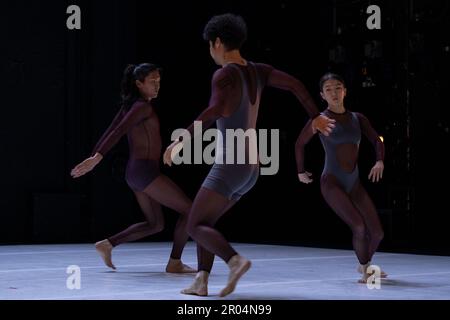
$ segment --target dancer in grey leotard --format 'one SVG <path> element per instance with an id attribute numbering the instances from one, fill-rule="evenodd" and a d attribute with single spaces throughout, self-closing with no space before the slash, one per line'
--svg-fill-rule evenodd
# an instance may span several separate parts
<path id="1" fill-rule="evenodd" d="M 196 120 L 205 122 L 202 128 L 206 128 L 216 121 L 218 128 L 223 135 L 226 129 L 256 129 L 259 103 L 263 87 L 269 86 L 291 91 L 303 105 L 312 119 L 312 126 L 327 135 L 332 129 L 334 121 L 320 114 L 313 100 L 301 82 L 291 76 L 268 65 L 244 60 L 240 53 L 240 48 L 246 38 L 246 25 L 242 18 L 231 14 L 226 14 L 211 18 L 205 29 L 204 37 L 210 44 L 210 53 L 217 64 L 223 66 L 214 75 L 212 82 L 212 93 L 209 106 Z M 250 268 L 250 261 L 237 254 L 220 232 L 214 228 L 218 219 L 234 205 L 242 195 L 252 188 L 258 176 L 258 165 L 249 161 L 245 164 L 215 164 L 195 198 L 188 223 L 188 233 L 199 245 L 198 255 L 199 271 L 193 285 L 182 292 L 186 294 L 207 295 L 207 280 L 216 254 L 225 261 L 230 268 L 228 283 L 220 293 L 221 297 L 230 294 L 235 288 L 237 281 Z M 166 150 L 164 157 L 166 163 L 171 164 L 172 150 L 181 142 L 177 141 Z M 219 151 L 230 152 L 230 141 L 225 141 L 222 145 L 218 143 Z M 244 152 L 251 158 L 255 149 L 248 143 Z M 193 131 L 191 126 L 188 131 Z"/>
<path id="2" fill-rule="evenodd" d="M 361 282 L 366 282 L 367 276 L 366 270 L 383 237 L 383 230 L 375 206 L 359 180 L 359 172 L 357 162 L 361 135 L 364 134 L 374 146 L 376 153 L 376 163 L 369 176 L 375 182 L 382 178 L 384 167 L 384 145 L 380 137 L 371 126 L 369 121 L 364 115 L 346 110 L 343 103 L 346 92 L 344 80 L 340 76 L 333 74 L 327 74 L 322 78 L 320 87 L 322 96 L 328 103 L 328 109 L 322 113 L 336 121 L 336 127 L 329 136 L 319 135 L 326 154 L 325 165 L 321 179 L 321 191 L 325 200 L 344 222 L 349 225 L 353 233 L 353 246 L 360 264 L 359 270 L 364 273 Z M 305 146 L 314 135 L 310 121 L 300 134 L 296 146 L 296 157 L 300 182 L 307 183 L 312 182 L 310 173 L 305 171 L 304 160 L 304 152 Z M 381 277 L 386 277 L 386 273 L 382 273 Z"/>

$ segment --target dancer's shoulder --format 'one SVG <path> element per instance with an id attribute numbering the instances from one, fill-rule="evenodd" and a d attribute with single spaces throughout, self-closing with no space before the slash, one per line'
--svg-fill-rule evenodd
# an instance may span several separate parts
<path id="1" fill-rule="evenodd" d="M 252 63 L 255 67 L 256 70 L 259 75 L 260 79 L 262 80 L 264 84 L 266 84 L 273 70 L 275 70 L 275 69 L 272 65 L 264 63 Z"/>
<path id="2" fill-rule="evenodd" d="M 234 84 L 238 76 L 238 71 L 229 65 L 228 65 L 219 69 L 214 73 L 212 81 L 213 85 L 213 86 L 224 87 L 231 84 Z"/>
<path id="3" fill-rule="evenodd" d="M 138 113 L 147 114 L 152 112 L 153 108 L 150 102 L 143 99 L 138 99 L 137 101 L 133 103 L 133 104 L 128 112 L 131 113 Z"/>
<path id="4" fill-rule="evenodd" d="M 239 72 L 237 68 L 232 64 L 230 64 L 223 66 L 224 67 L 218 69 L 214 74 L 213 79 L 215 78 L 232 77 Z"/>
<path id="5" fill-rule="evenodd" d="M 359 112 L 355 112 L 349 111 L 351 114 L 359 120 L 368 120 L 368 119 L 363 113 Z"/>
<path id="6" fill-rule="evenodd" d="M 269 74 L 271 72 L 275 69 L 272 65 L 265 63 L 253 63 L 258 70 L 259 71 Z"/>

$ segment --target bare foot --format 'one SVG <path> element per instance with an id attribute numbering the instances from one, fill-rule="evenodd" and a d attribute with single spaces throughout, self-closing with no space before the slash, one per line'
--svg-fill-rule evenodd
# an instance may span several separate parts
<path id="1" fill-rule="evenodd" d="M 362 278 L 358 280 L 358 283 L 361 284 L 367 284 L 368 277 L 362 276 Z"/>
<path id="2" fill-rule="evenodd" d="M 207 289 L 209 273 L 205 271 L 201 271 L 197 273 L 197 274 L 192 285 L 188 288 L 182 290 L 181 293 L 184 294 L 188 295 L 207 296 L 208 294 L 208 287 Z"/>
<path id="3" fill-rule="evenodd" d="M 112 251 L 113 247 L 111 243 L 110 243 L 108 239 L 95 243 L 95 247 L 97 251 L 100 255 L 106 265 L 111 268 L 115 270 L 117 268 L 113 265 L 111 255 L 112 257 Z"/>
<path id="4" fill-rule="evenodd" d="M 367 269 L 370 265 L 370 262 L 364 265 L 360 264 L 358 268 L 358 272 L 362 274 L 362 278 L 358 280 L 358 283 L 363 284 L 367 284 L 367 282 L 368 278 L 372 275 L 367 273 Z"/>
<path id="5" fill-rule="evenodd" d="M 169 273 L 195 273 L 198 271 L 182 263 L 182 261 L 178 259 L 173 259 L 171 257 L 166 267 L 166 272 Z"/>
<path id="6" fill-rule="evenodd" d="M 367 269 L 372 265 L 369 263 L 365 265 L 359 265 L 358 270 L 358 272 L 362 274 L 362 278 L 358 280 L 358 283 L 365 284 L 367 284 L 370 277 L 374 276 L 375 272 L 376 271 L 368 272 Z M 378 280 L 387 277 L 387 274 L 381 271 L 380 274 L 380 276 Z"/>
<path id="7" fill-rule="evenodd" d="M 388 277 L 388 274 L 386 273 L 382 270 L 380 272 L 380 278 L 384 279 Z M 357 271 L 362 274 L 363 272 L 363 270 L 364 266 L 362 265 L 358 265 Z M 369 264 L 370 266 L 370 263 Z"/>
<path id="8" fill-rule="evenodd" d="M 251 262 L 247 259 L 239 255 L 234 255 L 228 263 L 230 270 L 228 282 L 225 288 L 220 292 L 220 297 L 224 297 L 228 295 L 234 291 L 238 281 L 249 269 L 251 266 Z"/>

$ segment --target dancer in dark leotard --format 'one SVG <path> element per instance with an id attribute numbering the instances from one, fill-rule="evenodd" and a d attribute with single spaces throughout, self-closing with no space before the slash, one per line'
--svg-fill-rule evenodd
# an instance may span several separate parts
<path id="1" fill-rule="evenodd" d="M 361 114 L 348 111 L 344 106 L 346 91 L 344 80 L 340 76 L 333 74 L 326 74 L 320 81 L 321 96 L 328 102 L 328 108 L 323 114 L 336 120 L 336 127 L 330 136 L 319 135 L 326 154 L 325 165 L 321 179 L 321 191 L 327 203 L 351 229 L 353 234 L 353 246 L 360 264 L 358 270 L 364 275 L 360 282 L 366 283 L 368 277 L 367 268 L 383 237 L 383 230 L 375 206 L 359 180 L 359 172 L 357 164 L 359 145 L 363 133 L 373 145 L 376 152 L 376 163 L 368 176 L 373 182 L 377 182 L 382 178 L 384 167 L 384 144 L 379 136 L 372 127 L 367 118 Z M 305 171 L 304 164 L 304 148 L 314 135 L 311 122 L 309 121 L 299 136 L 296 146 L 296 155 L 299 180 L 304 183 L 308 184 L 312 182 L 311 173 Z M 381 277 L 387 276 L 383 271 Z"/>
<path id="2" fill-rule="evenodd" d="M 192 205 L 191 201 L 174 182 L 160 173 L 159 163 L 161 155 L 161 142 L 159 120 L 150 101 L 157 97 L 160 86 L 160 73 L 158 68 L 151 64 L 142 64 L 138 66 L 130 65 L 125 71 L 122 83 L 122 107 L 110 126 L 95 147 L 92 156 L 74 168 L 71 173 L 74 178 L 78 178 L 92 170 L 102 160 L 104 155 L 126 134 L 128 138 L 130 154 L 126 172 L 126 180 L 129 186 L 133 191 L 147 221 L 135 224 L 108 239 L 96 243 L 96 248 L 107 266 L 116 269 L 111 260 L 112 249 L 118 245 L 123 243 L 137 240 L 162 231 L 164 227 L 164 219 L 161 209 L 161 204 L 177 211 L 180 215 L 175 230 L 173 247 L 170 259 L 165 270 L 171 273 L 180 273 L 195 272 L 197 271 L 183 264 L 180 259 L 185 245 L 189 237 L 187 231 L 187 218 Z"/>
<path id="3" fill-rule="evenodd" d="M 209 274 L 213 265 L 214 255 L 217 255 L 227 263 L 230 269 L 228 284 L 219 294 L 225 296 L 233 291 L 239 279 L 250 267 L 250 261 L 238 254 L 214 227 L 219 218 L 233 206 L 240 198 L 254 186 L 259 174 L 259 164 L 252 164 L 251 158 L 257 159 L 257 148 L 246 140 L 244 164 L 236 164 L 236 148 L 232 148 L 226 138 L 225 129 L 255 129 L 261 94 L 265 86 L 275 87 L 293 92 L 313 119 L 312 126 L 327 135 L 332 130 L 334 121 L 320 114 L 311 97 L 301 82 L 291 76 L 268 65 L 246 61 L 241 56 L 239 50 L 246 38 L 246 25 L 241 17 L 229 14 L 211 18 L 205 29 L 204 37 L 210 44 L 210 54 L 217 64 L 223 66 L 214 75 L 212 81 L 212 93 L 209 106 L 196 120 L 203 122 L 203 128 L 207 128 L 216 121 L 218 129 L 224 137 L 223 141 L 218 141 L 216 151 L 218 155 L 222 154 L 224 158 L 233 150 L 235 164 L 217 160 L 196 196 L 189 218 L 188 231 L 191 236 L 198 244 L 198 265 L 199 271 L 192 285 L 181 293 L 204 296 L 208 294 L 207 285 Z M 185 142 L 175 141 L 164 153 L 164 163 L 171 164 L 174 148 Z M 193 132 L 193 125 L 188 130 Z"/>

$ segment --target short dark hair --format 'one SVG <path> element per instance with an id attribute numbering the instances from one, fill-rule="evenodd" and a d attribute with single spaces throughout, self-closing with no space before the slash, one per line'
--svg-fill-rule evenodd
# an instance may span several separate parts
<path id="1" fill-rule="evenodd" d="M 323 76 L 322 77 L 319 82 L 320 92 L 323 92 L 323 87 L 326 81 L 331 80 L 336 80 L 340 82 L 346 87 L 346 85 L 345 81 L 343 77 L 337 74 L 333 73 L 328 73 Z"/>
<path id="2" fill-rule="evenodd" d="M 204 29 L 203 36 L 204 40 L 214 42 L 218 38 L 220 38 L 222 42 L 228 50 L 240 49 L 246 40 L 247 38 L 247 25 L 242 17 L 231 13 L 226 13 L 228 14 L 219 15 L 212 17 L 207 24 Z"/>

